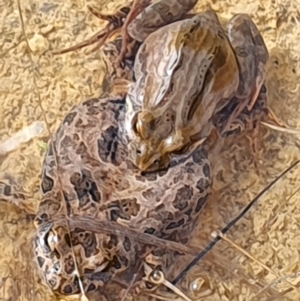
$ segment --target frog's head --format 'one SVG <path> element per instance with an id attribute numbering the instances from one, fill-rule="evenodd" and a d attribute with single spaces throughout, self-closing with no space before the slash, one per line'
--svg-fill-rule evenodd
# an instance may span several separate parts
<path id="1" fill-rule="evenodd" d="M 142 111 L 135 115 L 132 121 L 132 128 L 135 135 L 131 140 L 129 147 L 134 164 L 142 171 L 153 171 L 167 168 L 170 162 L 170 155 L 184 146 L 182 137 L 179 131 L 175 131 L 175 118 L 170 111 L 160 117 L 156 118 L 148 111 Z"/>

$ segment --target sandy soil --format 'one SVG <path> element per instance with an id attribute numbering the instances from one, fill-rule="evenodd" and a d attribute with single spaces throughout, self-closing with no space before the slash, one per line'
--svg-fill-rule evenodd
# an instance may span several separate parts
<path id="1" fill-rule="evenodd" d="M 28 204 L 35 209 L 39 201 L 39 178 L 46 144 L 67 111 L 80 101 L 100 94 L 105 70 L 100 51 L 87 55 L 83 50 L 55 57 L 48 51 L 64 48 L 82 41 L 105 25 L 87 12 L 86 3 L 111 13 L 122 1 L 91 1 L 25 0 L 21 1 L 26 34 L 32 53 L 28 48 L 22 29 L 16 0 L 0 0 L 0 142 L 7 139 L 38 120 L 45 129 L 28 142 L 17 146 L 15 150 L 0 158 L 0 175 L 11 174 L 28 195 Z M 245 216 L 233 226 L 226 236 L 230 241 L 221 240 L 188 274 L 178 286 L 196 300 L 231 300 L 300 300 L 300 288 L 295 288 L 300 281 L 299 270 L 300 220 L 299 200 L 300 164 L 282 178 L 262 196 Z M 275 131 L 262 127 L 260 133 L 259 176 L 255 173 L 246 137 L 242 136 L 226 140 L 221 151 L 212 157 L 214 168 L 214 192 L 208 206 L 202 215 L 200 223 L 191 243 L 205 247 L 212 239 L 211 232 L 220 230 L 236 216 L 267 184 L 299 158 L 299 135 Z M 221 17 L 228 18 L 241 12 L 250 14 L 262 33 L 270 53 L 267 78 L 270 105 L 278 117 L 294 129 L 300 128 L 299 92 L 300 72 L 300 28 L 299 1 L 277 0 L 233 0 L 225 2 L 213 0 L 210 4 Z M 0 300 L 57 300 L 40 282 L 32 255 L 31 238 L 35 229 L 22 210 L 0 202 Z M 195 10 L 202 11 L 210 1 L 202 0 Z M 186 258 L 180 265 L 185 265 L 193 258 Z M 245 255 L 246 250 L 253 258 Z"/>

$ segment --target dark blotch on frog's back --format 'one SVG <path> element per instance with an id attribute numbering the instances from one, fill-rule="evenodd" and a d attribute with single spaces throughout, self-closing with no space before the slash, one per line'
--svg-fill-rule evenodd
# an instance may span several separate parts
<path id="1" fill-rule="evenodd" d="M 81 173 L 75 173 L 71 176 L 70 181 L 73 186 L 78 198 L 80 208 L 81 207 L 83 207 L 90 202 L 94 202 L 99 203 L 101 200 L 101 194 L 99 190 L 95 181 L 94 180 L 90 171 L 82 168 Z"/>
<path id="2" fill-rule="evenodd" d="M 179 189 L 178 190 L 176 194 L 175 198 L 173 202 L 173 206 L 180 211 L 185 209 L 188 205 L 188 201 L 192 198 L 193 192 L 192 188 L 186 185 L 185 186 Z"/>

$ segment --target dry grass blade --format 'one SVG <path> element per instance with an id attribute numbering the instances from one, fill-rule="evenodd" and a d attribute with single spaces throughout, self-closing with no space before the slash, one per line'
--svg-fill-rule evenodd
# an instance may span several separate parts
<path id="1" fill-rule="evenodd" d="M 96 47 L 97 49 L 101 47 L 104 43 L 111 35 L 115 33 L 115 28 L 109 28 L 109 25 L 108 27 L 103 30 L 102 30 L 94 35 L 90 38 L 89 39 L 78 44 L 64 49 L 53 51 L 50 52 L 54 55 L 63 54 L 78 50 L 85 47 L 89 46 L 97 42 L 98 42 L 97 46 Z"/>
<path id="2" fill-rule="evenodd" d="M 136 282 L 137 277 L 143 266 L 142 267 L 142 263 L 141 263 L 137 271 L 133 276 L 128 287 L 127 288 L 121 301 L 125 301 L 125 300 L 134 284 L 135 280 Z"/>
<path id="3" fill-rule="evenodd" d="M 212 234 L 214 237 L 218 236 L 235 248 L 238 250 L 250 259 L 258 264 L 264 268 L 265 270 L 274 275 L 278 278 L 282 278 L 283 281 L 289 286 L 300 293 L 300 288 L 297 287 L 290 282 L 280 275 L 275 271 L 267 266 L 259 260 L 257 259 L 248 252 L 241 247 L 239 246 L 223 234 L 220 232 L 215 232 Z M 252 301 L 254 299 L 250 300 Z"/>
<path id="4" fill-rule="evenodd" d="M 291 275 L 289 275 L 282 277 L 276 279 L 261 289 L 252 299 L 253 300 L 258 299 L 256 298 L 260 295 L 269 288 L 284 280 L 292 277 L 299 276 L 299 272 L 298 272 Z M 287 294 L 287 293 L 292 291 L 293 289 L 294 288 L 290 288 L 286 290 L 285 291 L 280 293 L 280 297 L 282 293 Z"/>
<path id="5" fill-rule="evenodd" d="M 276 125 L 270 124 L 266 122 L 262 122 L 261 120 L 261 124 L 271 129 L 275 129 L 274 130 L 290 134 L 298 134 L 298 135 L 300 134 L 300 130 L 288 128 L 281 127 Z"/>
<path id="6" fill-rule="evenodd" d="M 167 297 L 156 294 L 155 294 L 150 293 L 146 295 L 148 296 L 152 296 L 150 297 L 158 298 L 159 300 L 166 301 L 175 301 L 174 296 L 173 298 L 171 297 Z M 182 298 L 181 299 L 182 301 Z"/>
<path id="7" fill-rule="evenodd" d="M 35 70 L 35 64 L 33 59 L 31 56 L 33 53 L 29 45 L 28 40 L 26 34 L 21 7 L 20 0 L 18 0 L 18 9 L 22 27 L 23 33 L 24 34 L 28 50 L 29 50 L 29 57 L 33 67 L 33 70 Z M 77 265 L 76 257 L 75 256 L 74 251 L 72 255 L 75 263 L 75 270 L 77 274 L 78 278 L 79 286 L 82 294 L 81 299 L 84 301 L 88 301 L 84 291 L 83 286 Z M 40 95 L 36 81 L 36 75 L 34 71 L 34 75 L 33 78 L 38 97 L 40 108 L 41 106 L 42 113 L 48 129 L 49 133 L 50 135 L 51 133 L 49 123 L 48 124 L 47 119 L 44 109 L 43 111 L 42 103 Z M 54 152 L 54 156 L 57 169 L 58 169 L 58 165 L 57 154 L 56 149 L 54 144 L 53 146 Z M 67 211 L 66 206 L 64 201 L 65 212 L 67 217 Z M 62 186 L 63 187 L 59 177 L 59 182 L 62 189 Z M 64 199 L 63 196 L 62 190 L 61 188 L 61 193 L 62 199 Z M 69 234 L 70 236 L 70 232 L 68 227 Z"/>
<path id="8" fill-rule="evenodd" d="M 112 221 L 105 221 L 99 220 L 92 218 L 77 216 L 73 215 L 72 218 L 67 218 L 70 229 L 75 229 L 76 227 L 84 229 L 87 231 L 98 233 L 104 233 L 113 235 L 126 236 L 126 235 L 136 239 L 140 243 L 151 246 L 181 252 L 186 254 L 195 255 L 199 253 L 199 249 L 194 247 L 189 247 L 173 241 L 168 241 L 146 233 L 142 233 L 134 229 L 131 229 Z M 58 219 L 54 222 L 64 225 L 67 223 L 66 220 Z"/>
<path id="9" fill-rule="evenodd" d="M 91 14 L 92 14 L 96 17 L 102 20 L 110 22 L 114 22 L 117 21 L 117 17 L 116 19 L 115 16 L 110 14 L 105 14 L 93 7 L 89 5 L 87 5 L 87 7 Z"/>
<path id="10" fill-rule="evenodd" d="M 18 10 L 21 24 L 23 33 L 29 53 L 29 58 L 31 62 L 34 71 L 36 69 L 34 61 L 32 57 L 33 52 L 32 51 L 29 44 L 25 29 L 25 26 L 23 18 L 22 11 L 21 7 L 20 0 L 17 1 L 18 5 Z M 41 98 L 37 84 L 36 79 L 36 74 L 37 73 L 33 72 L 33 80 L 37 94 L 38 98 L 38 103 L 41 109 L 43 117 L 47 127 L 47 129 L 50 135 L 51 135 L 51 132 L 49 124 L 46 116 L 45 111 L 43 108 Z"/>
<path id="11" fill-rule="evenodd" d="M 27 49 L 32 53 L 33 53 L 32 49 L 30 47 L 26 33 L 25 26 L 22 13 L 21 7 L 20 0 L 17 1 L 19 15 L 22 29 L 25 39 L 26 45 L 27 45 Z"/>
<path id="12" fill-rule="evenodd" d="M 117 33 L 119 29 L 116 29 L 112 30 L 109 34 L 105 36 L 101 39 L 99 41 L 95 47 L 85 53 L 88 55 L 93 53 L 102 47 L 106 41 L 107 40 L 111 37 L 116 33 Z"/>
<path id="13" fill-rule="evenodd" d="M 273 301 L 278 300 L 278 299 L 283 297 L 294 289 L 290 288 L 282 292 L 280 292 L 277 296 L 273 297 L 272 295 L 272 297 L 265 300 L 266 301 Z M 256 296 L 252 299 L 253 301 L 256 297 Z"/>
<path id="14" fill-rule="evenodd" d="M 102 47 L 104 43 L 118 31 L 119 31 L 123 24 L 123 19 L 127 14 L 121 9 L 114 14 L 106 15 L 89 6 L 88 7 L 89 11 L 95 16 L 99 19 L 110 22 L 106 27 L 95 34 L 90 38 L 76 45 L 60 50 L 50 52 L 54 55 L 63 54 L 77 50 L 91 45 L 97 43 L 97 44 L 93 49 L 88 52 L 89 54 L 93 52 Z"/>
<path id="15" fill-rule="evenodd" d="M 273 186 L 285 175 L 294 168 L 300 163 L 300 160 L 298 160 L 295 162 L 290 166 L 286 169 L 278 176 L 265 187 L 262 191 L 258 193 L 254 199 L 252 199 L 250 203 L 234 218 L 219 232 L 223 234 L 224 234 L 228 232 L 236 222 L 240 220 L 252 207 L 258 200 L 262 195 L 263 195 Z M 187 273 L 193 267 L 212 249 L 221 238 L 218 234 L 205 248 L 205 249 L 200 252 L 178 275 L 172 282 L 172 284 L 175 284 L 179 282 Z"/>

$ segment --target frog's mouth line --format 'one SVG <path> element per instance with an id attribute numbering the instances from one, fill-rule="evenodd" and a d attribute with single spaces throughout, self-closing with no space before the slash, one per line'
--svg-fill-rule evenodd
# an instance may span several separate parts
<path id="1" fill-rule="evenodd" d="M 139 172 L 140 176 L 145 176 L 153 174 L 162 173 L 162 171 L 165 175 L 167 173 L 170 167 L 175 167 L 187 160 L 193 155 L 193 152 L 191 152 L 185 155 L 173 155 L 172 157 L 173 161 L 172 159 L 169 164 L 166 167 L 154 170 L 142 171 Z"/>
<path id="2" fill-rule="evenodd" d="M 167 167 L 166 165 L 166 167 L 154 170 L 144 171 L 140 171 L 140 175 L 142 176 L 146 176 L 147 175 L 156 173 L 161 172 L 165 172 L 166 174 L 170 166 L 170 165 L 169 163 Z M 176 165 L 178 165 L 177 163 Z"/>

